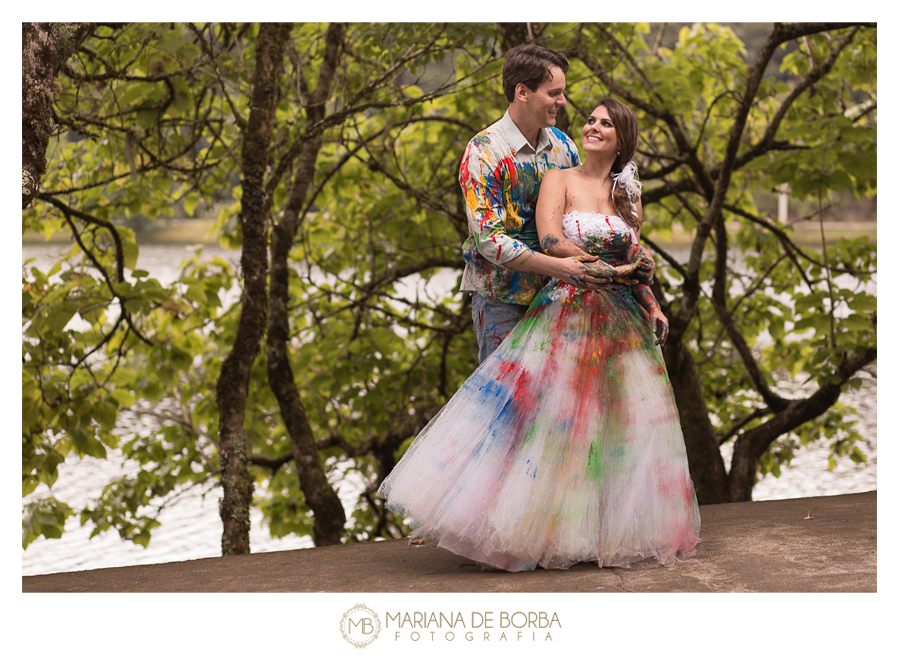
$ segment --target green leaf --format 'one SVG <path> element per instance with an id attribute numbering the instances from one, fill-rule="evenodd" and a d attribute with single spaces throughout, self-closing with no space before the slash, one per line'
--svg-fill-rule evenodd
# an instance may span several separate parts
<path id="1" fill-rule="evenodd" d="M 52 333 L 61 332 L 75 315 L 75 308 L 68 306 L 58 305 L 51 307 L 47 315 L 45 325 L 45 329 Z"/>
<path id="2" fill-rule="evenodd" d="M 126 269 L 133 269 L 136 267 L 139 251 L 137 244 L 132 241 L 125 240 L 123 243 L 123 255 L 124 265 Z"/>
<path id="3" fill-rule="evenodd" d="M 117 388 L 110 391 L 110 395 L 120 406 L 127 407 L 132 407 L 135 403 L 135 398 L 132 393 L 124 389 Z"/>
<path id="4" fill-rule="evenodd" d="M 877 311 L 877 297 L 863 294 L 854 296 L 848 303 L 848 306 L 853 310 L 858 312 Z"/>
<path id="5" fill-rule="evenodd" d="M 184 44 L 183 38 L 180 32 L 176 32 L 168 32 L 164 39 L 159 40 L 156 45 L 159 49 L 174 53 L 178 51 Z"/>
<path id="6" fill-rule="evenodd" d="M 199 202 L 199 196 L 195 194 L 191 194 L 186 197 L 184 203 L 185 212 L 190 216 L 194 216 L 195 210 Z"/>
<path id="7" fill-rule="evenodd" d="M 194 302 L 203 303 L 207 301 L 206 292 L 206 285 L 201 282 L 197 282 L 188 286 L 185 295 L 186 298 Z"/>
<path id="8" fill-rule="evenodd" d="M 56 525 L 42 524 L 41 529 L 41 533 L 45 538 L 50 539 L 58 539 L 62 537 L 62 528 Z"/>
<path id="9" fill-rule="evenodd" d="M 136 111 L 136 122 L 143 130 L 148 130 L 156 124 L 158 116 L 158 111 L 154 109 L 144 109 Z"/>
<path id="10" fill-rule="evenodd" d="M 700 69 L 693 69 L 689 74 L 689 78 L 692 92 L 699 94 L 703 91 L 706 77 Z"/>
<path id="11" fill-rule="evenodd" d="M 112 430 L 115 426 L 118 412 L 115 406 L 106 402 L 100 402 L 94 406 L 92 413 L 95 420 L 108 430 Z"/>

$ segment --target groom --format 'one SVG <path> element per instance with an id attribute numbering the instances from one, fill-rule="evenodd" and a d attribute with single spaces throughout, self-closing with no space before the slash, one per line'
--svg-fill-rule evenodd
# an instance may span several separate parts
<path id="1" fill-rule="evenodd" d="M 568 61 L 563 55 L 534 44 L 524 44 L 511 49 L 506 54 L 502 74 L 502 84 L 509 107 L 503 118 L 476 135 L 469 143 L 463 155 L 459 177 L 466 203 L 466 211 L 470 235 L 462 247 L 466 264 L 460 290 L 472 292 L 472 311 L 479 347 L 479 360 L 483 362 L 523 317 L 535 295 L 547 283 L 548 277 L 554 277 L 582 288 L 595 289 L 609 281 L 609 273 L 592 264 L 572 257 L 557 258 L 541 253 L 535 219 L 535 211 L 541 180 L 548 169 L 574 167 L 580 163 L 577 147 L 563 132 L 555 128 L 557 112 L 567 104 L 564 94 Z"/>

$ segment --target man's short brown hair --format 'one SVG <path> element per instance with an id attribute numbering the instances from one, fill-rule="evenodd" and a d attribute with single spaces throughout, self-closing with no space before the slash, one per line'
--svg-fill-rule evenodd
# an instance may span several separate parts
<path id="1" fill-rule="evenodd" d="M 549 70 L 553 67 L 559 67 L 564 73 L 568 71 L 569 65 L 568 60 L 562 54 L 534 44 L 524 44 L 511 49 L 506 53 L 502 73 L 502 82 L 505 96 L 508 102 L 512 103 L 515 96 L 515 90 L 518 84 L 523 84 L 529 89 L 534 91 L 543 83 L 553 78 Z"/>

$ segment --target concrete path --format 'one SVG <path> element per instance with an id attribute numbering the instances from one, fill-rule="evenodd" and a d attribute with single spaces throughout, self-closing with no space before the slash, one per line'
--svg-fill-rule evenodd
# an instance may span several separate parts
<path id="1" fill-rule="evenodd" d="M 22 592 L 757 592 L 876 592 L 877 492 L 861 494 L 702 506 L 701 542 L 695 557 L 672 567 L 601 568 L 583 563 L 565 571 L 545 570 L 517 574 L 482 570 L 473 562 L 431 545 L 411 546 L 404 540 L 361 543 L 311 549 L 201 559 L 183 562 L 101 569 L 22 577 Z"/>

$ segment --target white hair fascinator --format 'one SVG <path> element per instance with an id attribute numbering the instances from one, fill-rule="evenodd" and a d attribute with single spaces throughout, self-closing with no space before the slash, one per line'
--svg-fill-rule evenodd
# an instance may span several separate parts
<path id="1" fill-rule="evenodd" d="M 617 186 L 625 190 L 631 204 L 632 211 L 636 214 L 637 210 L 636 202 L 641 197 L 642 182 L 638 180 L 638 172 L 636 164 L 632 161 L 628 161 L 623 168 L 621 172 L 613 175 L 612 197 L 614 197 L 614 193 Z"/>

